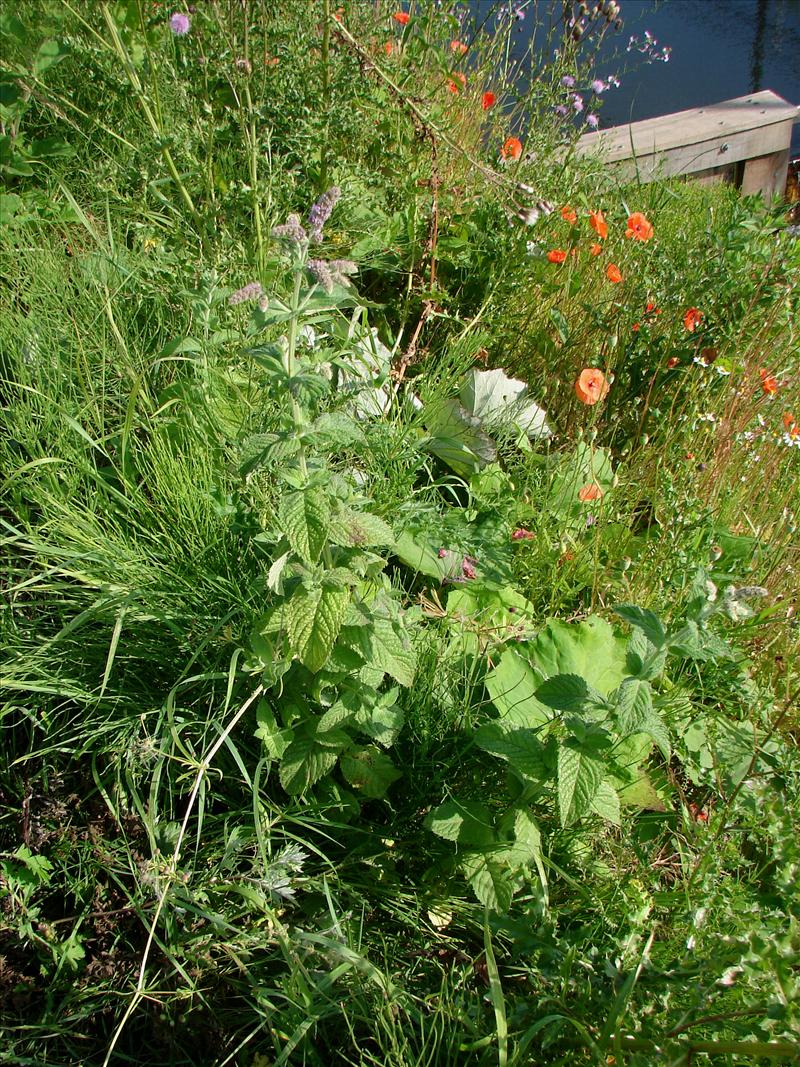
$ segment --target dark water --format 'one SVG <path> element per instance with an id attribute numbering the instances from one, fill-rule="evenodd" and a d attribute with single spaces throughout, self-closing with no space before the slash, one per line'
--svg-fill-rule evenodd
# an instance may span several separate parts
<path id="1" fill-rule="evenodd" d="M 599 116 L 601 128 L 713 103 L 769 88 L 793 104 L 800 105 L 800 0 L 618 0 L 623 27 L 620 32 L 608 35 L 598 56 L 597 75 L 617 74 L 622 87 L 605 92 Z M 625 52 L 630 36 L 642 39 L 647 29 L 659 44 L 671 47 L 670 61 L 645 64 L 637 51 Z M 532 5 L 526 9 L 530 16 L 517 22 L 519 49 L 523 48 L 533 31 L 534 13 Z M 539 10 L 557 18 L 563 8 L 559 0 L 543 5 L 540 0 Z M 800 155 L 800 124 L 794 125 L 793 155 Z M 524 0 L 514 0 L 514 9 L 526 11 Z M 479 0 L 482 9 L 491 0 Z"/>

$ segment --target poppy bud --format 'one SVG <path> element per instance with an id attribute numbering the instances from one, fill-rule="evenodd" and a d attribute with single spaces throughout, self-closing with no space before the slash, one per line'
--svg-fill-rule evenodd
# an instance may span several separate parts
<path id="1" fill-rule="evenodd" d="M 572 37 L 574 41 L 578 42 L 582 38 L 584 31 L 580 25 L 576 25 L 572 31 Z"/>

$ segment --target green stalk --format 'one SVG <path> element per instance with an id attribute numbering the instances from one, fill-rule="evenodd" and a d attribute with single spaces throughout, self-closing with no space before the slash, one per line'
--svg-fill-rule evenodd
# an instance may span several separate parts
<path id="1" fill-rule="evenodd" d="M 143 112 L 157 141 L 168 170 L 196 225 L 199 238 L 203 242 L 203 230 L 202 221 L 190 195 L 180 176 L 170 151 L 164 140 L 160 126 L 150 107 L 135 68 L 120 37 L 108 7 L 104 4 L 102 8 L 103 16 L 111 37 L 114 50 L 124 66 L 128 79 L 137 97 Z"/>
<path id="2" fill-rule="evenodd" d="M 250 62 L 249 57 L 249 30 L 246 10 L 244 16 L 244 49 L 245 71 L 244 95 L 249 121 L 248 133 L 249 151 L 249 171 L 253 202 L 253 211 L 256 234 L 257 255 L 259 274 L 263 275 L 265 267 L 265 251 L 261 211 L 258 188 L 258 159 L 255 115 L 249 85 Z"/>
<path id="3" fill-rule="evenodd" d="M 322 93 L 325 129 L 322 139 L 320 162 L 319 191 L 323 192 L 327 187 L 328 161 L 328 127 L 330 111 L 330 21 L 331 15 L 330 0 L 323 0 L 323 19 L 321 52 L 322 56 Z"/>
<path id="4" fill-rule="evenodd" d="M 300 301 L 300 295 L 302 284 L 302 273 L 303 265 L 301 260 L 295 267 L 294 283 L 290 307 L 292 312 L 289 322 L 288 344 L 284 359 L 284 368 L 289 379 L 293 378 L 295 367 L 295 356 L 297 341 L 299 317 L 301 308 Z M 302 411 L 295 395 L 290 392 L 292 415 L 296 434 L 300 435 L 304 426 Z M 304 476 L 307 477 L 307 466 L 304 447 L 301 443 L 298 455 L 300 468 Z"/>

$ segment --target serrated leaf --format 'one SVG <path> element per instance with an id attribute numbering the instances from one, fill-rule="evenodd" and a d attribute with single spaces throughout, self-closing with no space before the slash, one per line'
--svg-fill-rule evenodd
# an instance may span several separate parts
<path id="1" fill-rule="evenodd" d="M 489 856 L 482 854 L 475 854 L 464 858 L 460 866 L 479 901 L 491 910 L 503 913 L 508 911 L 513 895 L 512 877 L 508 867 Z"/>
<path id="2" fill-rule="evenodd" d="M 402 776 L 389 757 L 374 745 L 353 749 L 341 757 L 340 767 L 345 779 L 365 796 L 374 799 L 382 798 L 390 786 Z"/>
<path id="3" fill-rule="evenodd" d="M 355 721 L 356 715 L 354 710 L 344 705 L 341 701 L 337 701 L 319 718 L 317 725 L 317 733 L 322 734 L 328 731 L 344 725 L 348 725 Z"/>
<path id="4" fill-rule="evenodd" d="M 306 489 L 285 494 L 279 506 L 278 517 L 284 533 L 295 552 L 306 562 L 316 562 L 326 542 L 328 527 L 330 520 L 330 509 L 327 498 L 317 489 Z"/>
<path id="5" fill-rule="evenodd" d="M 410 640 L 400 624 L 386 617 L 373 616 L 371 623 L 362 635 L 365 642 L 364 655 L 369 667 L 388 674 L 406 688 L 412 684 L 416 668 L 416 655 Z"/>
<path id="6" fill-rule="evenodd" d="M 394 536 L 391 526 L 379 517 L 367 512 L 358 512 L 342 507 L 333 517 L 329 535 L 333 543 L 349 547 L 374 547 L 393 546 Z"/>
<path id="7" fill-rule="evenodd" d="M 269 756 L 275 760 L 280 760 L 293 740 L 294 732 L 290 727 L 281 727 L 267 702 L 262 699 L 257 706 L 256 713 L 257 727 L 254 736 L 262 740 Z"/>
<path id="8" fill-rule="evenodd" d="M 603 698 L 589 686 L 585 679 L 578 675 L 570 674 L 558 674 L 548 679 L 537 688 L 536 693 L 537 699 L 548 707 L 563 711 L 577 712 L 585 708 L 588 704 L 602 702 Z"/>
<path id="9" fill-rule="evenodd" d="M 485 724 L 478 729 L 475 735 L 475 743 L 481 749 L 506 761 L 522 775 L 535 779 L 543 779 L 548 776 L 544 753 L 544 747 L 532 730 L 522 728 L 516 729 L 503 727 L 497 723 L 493 722 Z"/>
<path id="10" fill-rule="evenodd" d="M 267 587 L 272 591 L 282 596 L 283 592 L 282 573 L 291 554 L 287 551 L 273 562 L 268 572 L 267 581 Z"/>
<path id="11" fill-rule="evenodd" d="M 641 608 L 635 605 L 624 604 L 614 607 L 615 613 L 632 627 L 644 633 L 647 638 L 655 648 L 659 649 L 666 643 L 666 632 L 658 616 L 650 610 Z"/>
<path id="12" fill-rule="evenodd" d="M 335 765 L 340 753 L 350 742 L 348 735 L 338 731 L 329 731 L 322 735 L 314 733 L 306 734 L 295 738 L 284 752 L 279 773 L 281 784 L 288 794 L 297 795 L 302 793 L 331 770 Z"/>
<path id="13" fill-rule="evenodd" d="M 363 443 L 365 439 L 363 431 L 354 419 L 340 412 L 329 412 L 321 415 L 315 420 L 310 429 L 309 436 L 313 436 L 317 445 L 324 448 L 341 447 Z"/>
<path id="14" fill-rule="evenodd" d="M 475 847 L 487 847 L 494 843 L 495 836 L 488 807 L 478 802 L 469 800 L 458 800 L 454 798 L 440 805 L 429 813 L 425 820 L 425 825 L 431 832 L 444 839 Z"/>
<path id="15" fill-rule="evenodd" d="M 402 728 L 404 721 L 404 714 L 402 708 L 395 704 L 387 707 L 376 707 L 367 718 L 360 723 L 361 729 L 368 735 L 385 748 L 391 747 L 395 742 Z"/>
<path id="16" fill-rule="evenodd" d="M 669 732 L 663 721 L 654 710 L 641 723 L 639 727 L 639 731 L 647 735 L 653 739 L 664 757 L 665 760 L 669 761 L 671 754 L 671 744 Z"/>
<path id="17" fill-rule="evenodd" d="M 599 616 L 591 616 L 579 623 L 565 623 L 551 618 L 537 637 L 524 646 L 531 664 L 545 678 L 560 674 L 574 674 L 583 678 L 603 696 L 620 684 L 629 673 L 626 661 L 626 640 L 616 635 L 610 624 Z"/>
<path id="18" fill-rule="evenodd" d="M 652 688 L 647 680 L 627 677 L 610 697 L 610 701 L 614 703 L 619 731 L 623 736 L 641 732 L 643 723 L 653 714 Z"/>
<path id="19" fill-rule="evenodd" d="M 295 434 L 263 434 L 253 435 L 245 439 L 241 447 L 241 461 L 239 470 L 244 477 L 263 466 L 283 461 L 290 458 L 296 454 L 300 446 L 300 442 Z"/>
<path id="20" fill-rule="evenodd" d="M 560 745 L 558 753 L 558 795 L 560 815 L 562 826 L 567 826 L 574 822 L 589 810 L 603 777 L 603 769 L 601 763 L 577 747 L 568 743 Z"/>
<path id="21" fill-rule="evenodd" d="M 551 712 L 536 698 L 536 690 L 541 681 L 523 657 L 513 649 L 507 649 L 500 657 L 495 668 L 486 675 L 485 684 L 495 706 L 504 722 L 522 727 L 538 728 L 552 720 Z"/>
<path id="22" fill-rule="evenodd" d="M 615 788 L 608 779 L 603 779 L 600 783 L 597 790 L 590 804 L 591 810 L 616 826 L 621 826 L 620 798 Z"/>
<path id="23" fill-rule="evenodd" d="M 326 664 L 341 627 L 350 601 L 350 590 L 315 586 L 309 589 L 302 587 L 295 591 L 285 606 L 285 616 L 291 648 L 305 666 L 314 674 Z"/>

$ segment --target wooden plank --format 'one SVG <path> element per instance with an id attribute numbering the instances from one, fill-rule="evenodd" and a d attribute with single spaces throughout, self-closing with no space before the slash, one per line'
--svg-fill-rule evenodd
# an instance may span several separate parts
<path id="1" fill-rule="evenodd" d="M 729 140 L 737 135 L 800 120 L 800 110 L 768 89 L 761 92 L 723 102 L 707 107 L 688 110 L 583 135 L 577 143 L 576 150 L 580 156 L 589 152 L 600 152 L 608 162 L 628 159 L 633 155 L 644 156 L 719 139 Z"/>
<path id="2" fill-rule="evenodd" d="M 614 170 L 622 179 L 637 178 L 644 183 L 662 178 L 686 175 L 759 157 L 768 156 L 787 150 L 790 144 L 793 122 L 789 120 L 760 129 L 750 130 L 732 137 L 699 143 L 689 143 L 667 151 L 644 153 L 634 158 L 629 154 L 627 158 L 616 161 L 603 160 L 613 163 Z"/>
<path id="3" fill-rule="evenodd" d="M 748 195 L 758 193 L 762 193 L 767 203 L 783 195 L 786 187 L 789 158 L 789 147 L 782 151 L 750 159 L 745 165 L 741 188 L 741 192 Z"/>

